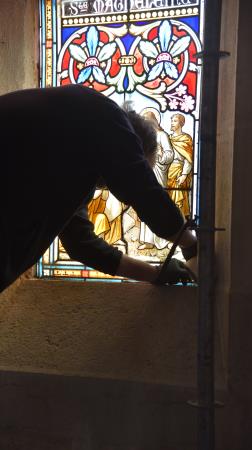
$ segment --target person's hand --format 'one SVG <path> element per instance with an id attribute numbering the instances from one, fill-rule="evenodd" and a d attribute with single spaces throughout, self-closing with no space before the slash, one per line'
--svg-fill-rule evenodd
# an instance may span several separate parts
<path id="1" fill-rule="evenodd" d="M 195 280 L 193 281 L 197 281 L 198 277 L 198 260 L 197 256 L 195 256 L 187 260 L 185 264 L 187 269 L 191 272 L 192 276 L 192 278 Z"/>
<path id="2" fill-rule="evenodd" d="M 179 283 L 180 282 L 183 284 L 187 284 L 187 283 L 192 281 L 192 277 L 189 270 L 187 268 L 183 262 L 175 258 L 172 258 L 167 266 L 161 266 L 161 268 L 157 277 L 155 281 L 154 279 L 154 284 L 170 284 L 170 285 Z"/>
<path id="3" fill-rule="evenodd" d="M 177 181 L 178 186 L 180 186 L 185 182 L 187 175 L 182 175 L 178 177 L 176 181 Z"/>

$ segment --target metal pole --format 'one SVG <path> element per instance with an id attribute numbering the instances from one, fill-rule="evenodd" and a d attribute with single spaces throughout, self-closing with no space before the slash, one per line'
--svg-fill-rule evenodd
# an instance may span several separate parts
<path id="1" fill-rule="evenodd" d="M 221 14 L 221 0 L 206 0 L 205 14 L 204 49 L 202 53 L 203 67 L 202 101 L 200 138 L 201 146 L 201 152 L 199 168 L 200 189 L 199 208 L 199 284 L 198 292 L 199 308 L 198 327 L 198 403 L 199 410 L 198 421 L 198 450 L 214 450 L 215 444 L 214 390 L 214 257 L 215 211 L 215 176 L 216 154 L 217 106 L 219 60 L 220 55 L 219 51 Z"/>

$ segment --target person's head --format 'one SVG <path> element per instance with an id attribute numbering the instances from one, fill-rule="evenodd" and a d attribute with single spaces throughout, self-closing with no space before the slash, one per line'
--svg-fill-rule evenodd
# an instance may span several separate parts
<path id="1" fill-rule="evenodd" d="M 178 114 L 174 114 L 171 118 L 171 131 L 176 132 L 181 131 L 185 123 L 185 119 L 184 115 L 177 113 Z"/>
<path id="2" fill-rule="evenodd" d="M 144 154 L 147 160 L 152 168 L 155 164 L 156 160 L 157 146 L 157 135 L 155 127 L 152 120 L 143 117 L 132 110 L 128 110 L 124 104 L 123 109 L 126 113 L 131 124 L 136 134 L 139 138 L 142 144 Z M 107 187 L 103 179 L 100 177 L 97 181 L 97 187 L 102 189 Z"/>
<path id="3" fill-rule="evenodd" d="M 142 144 L 143 149 L 145 156 L 152 168 L 156 162 L 157 142 L 157 137 L 156 128 L 153 122 L 153 120 L 147 117 L 143 117 L 139 114 L 134 111 L 130 110 L 126 111 L 127 115 L 130 122 L 136 134 L 139 138 Z"/>

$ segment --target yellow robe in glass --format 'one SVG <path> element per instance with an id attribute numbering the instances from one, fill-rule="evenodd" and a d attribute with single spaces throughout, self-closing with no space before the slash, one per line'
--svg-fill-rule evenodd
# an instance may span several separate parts
<path id="1" fill-rule="evenodd" d="M 181 157 L 181 161 L 176 160 L 172 162 L 169 168 L 168 175 L 168 188 L 171 189 L 177 188 L 182 190 L 170 190 L 169 193 L 170 197 L 180 209 L 186 217 L 190 215 L 189 191 L 187 191 L 182 189 L 186 189 L 191 188 L 192 182 L 192 170 L 188 173 L 186 178 L 183 184 L 179 185 L 177 181 L 178 177 L 182 175 L 184 166 L 184 162 L 185 158 L 192 166 L 193 154 L 193 142 L 191 136 L 186 133 L 181 134 L 176 136 L 171 135 L 170 138 L 174 151 L 178 153 Z"/>
<path id="2" fill-rule="evenodd" d="M 105 241 L 111 245 L 118 241 L 122 239 L 121 215 L 116 217 L 114 220 L 110 221 L 105 213 L 106 205 L 106 201 L 102 197 L 102 193 L 96 198 L 92 199 L 88 206 L 88 213 L 89 219 L 94 225 L 94 231 L 96 235 L 101 236 Z"/>

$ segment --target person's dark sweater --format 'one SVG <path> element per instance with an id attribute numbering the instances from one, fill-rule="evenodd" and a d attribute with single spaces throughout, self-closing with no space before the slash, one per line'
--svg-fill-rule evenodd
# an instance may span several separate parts
<path id="1" fill-rule="evenodd" d="M 133 207 L 140 218 L 160 237 L 167 238 L 178 232 L 183 223 L 180 212 L 157 181 L 143 153 L 141 142 L 134 132 L 125 112 L 111 100 L 93 90 L 79 86 L 68 86 L 55 88 L 23 90 L 0 96 L 0 115 L 2 146 L 2 154 L 0 235 L 1 247 L 0 270 L 0 291 L 8 286 L 22 273 L 38 261 L 55 237 L 60 234 L 67 248 L 67 239 L 76 256 L 87 264 L 104 272 L 114 274 L 120 259 L 120 252 L 104 243 L 97 245 L 97 238 L 93 233 L 91 224 L 86 221 L 86 237 L 82 234 L 83 224 L 79 226 L 77 222 L 82 219 L 76 213 L 78 209 L 94 190 L 98 179 L 102 177 L 110 191 L 122 202 Z"/>

